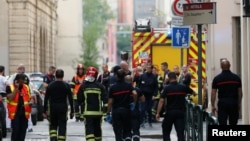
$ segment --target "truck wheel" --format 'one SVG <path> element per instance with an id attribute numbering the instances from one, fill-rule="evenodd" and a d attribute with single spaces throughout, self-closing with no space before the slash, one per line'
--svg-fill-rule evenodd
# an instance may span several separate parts
<path id="1" fill-rule="evenodd" d="M 34 126 L 37 125 L 37 114 L 33 114 L 35 115 L 31 115 L 31 119 Z"/>
<path id="2" fill-rule="evenodd" d="M 37 107 L 37 112 L 38 110 L 37 117 L 38 122 L 39 121 L 43 121 L 44 120 L 43 113 L 43 109 L 42 100 L 39 100 Z"/>

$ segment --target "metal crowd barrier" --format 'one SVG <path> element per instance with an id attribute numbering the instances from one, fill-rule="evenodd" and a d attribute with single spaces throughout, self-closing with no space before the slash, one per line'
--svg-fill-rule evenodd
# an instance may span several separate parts
<path id="1" fill-rule="evenodd" d="M 207 134 L 208 132 L 208 125 L 211 125 L 218 124 L 217 118 L 213 116 L 212 115 L 211 113 L 204 111 L 202 105 L 198 105 L 194 104 L 191 100 L 187 98 L 186 101 L 186 112 L 185 129 L 185 135 L 186 141 L 203 141 L 203 118 L 204 120 L 203 116 L 205 116 L 206 125 L 206 136 Z M 206 137 L 206 141 L 207 140 L 207 136 Z"/>
<path id="2" fill-rule="evenodd" d="M 205 115 L 206 119 L 205 117 L 206 121 L 206 136 L 207 134 L 206 139 L 208 141 L 208 126 L 211 125 L 218 125 L 218 121 L 216 117 L 212 116 L 213 115 L 209 112 L 205 112 Z"/>

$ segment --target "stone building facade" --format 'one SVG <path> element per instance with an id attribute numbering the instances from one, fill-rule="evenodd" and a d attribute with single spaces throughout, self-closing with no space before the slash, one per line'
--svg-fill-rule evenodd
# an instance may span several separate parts
<path id="1" fill-rule="evenodd" d="M 9 69 L 9 73 L 12 73 L 16 71 L 16 66 L 21 63 L 25 65 L 26 69 L 26 72 L 46 72 L 50 65 L 56 65 L 55 58 L 55 38 L 57 29 L 56 27 L 57 15 L 56 11 L 57 7 L 57 0 L 6 0 L 8 8 L 8 55 L 8 66 L 5 66 Z"/>

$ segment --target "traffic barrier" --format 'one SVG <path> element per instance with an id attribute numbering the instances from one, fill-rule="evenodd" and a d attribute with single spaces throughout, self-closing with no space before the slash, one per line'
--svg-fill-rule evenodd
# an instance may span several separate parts
<path id="1" fill-rule="evenodd" d="M 206 127 L 206 136 L 207 134 L 206 139 L 208 141 L 208 126 L 211 125 L 218 125 L 218 119 L 216 117 L 212 116 L 213 115 L 209 112 L 205 112 Z"/>
<path id="2" fill-rule="evenodd" d="M 192 98 L 191 100 L 189 96 L 186 100 L 186 111 L 185 130 L 185 135 L 186 141 L 203 141 L 203 136 L 204 138 L 203 131 L 203 116 L 205 116 L 206 124 L 206 136 L 207 134 L 208 136 L 208 125 L 214 125 L 218 124 L 218 121 L 216 117 L 212 116 L 212 114 L 206 111 L 205 113 L 202 106 L 203 105 L 198 105 L 192 102 Z M 207 139 L 207 135 L 206 137 L 206 141 Z"/>

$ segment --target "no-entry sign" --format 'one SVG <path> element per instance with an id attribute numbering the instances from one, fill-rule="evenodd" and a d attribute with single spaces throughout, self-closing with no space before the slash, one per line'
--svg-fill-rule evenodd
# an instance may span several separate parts
<path id="1" fill-rule="evenodd" d="M 190 2 L 190 0 L 175 0 L 172 5 L 172 8 L 174 15 L 179 16 L 183 16 L 183 4 L 189 4 Z"/>

